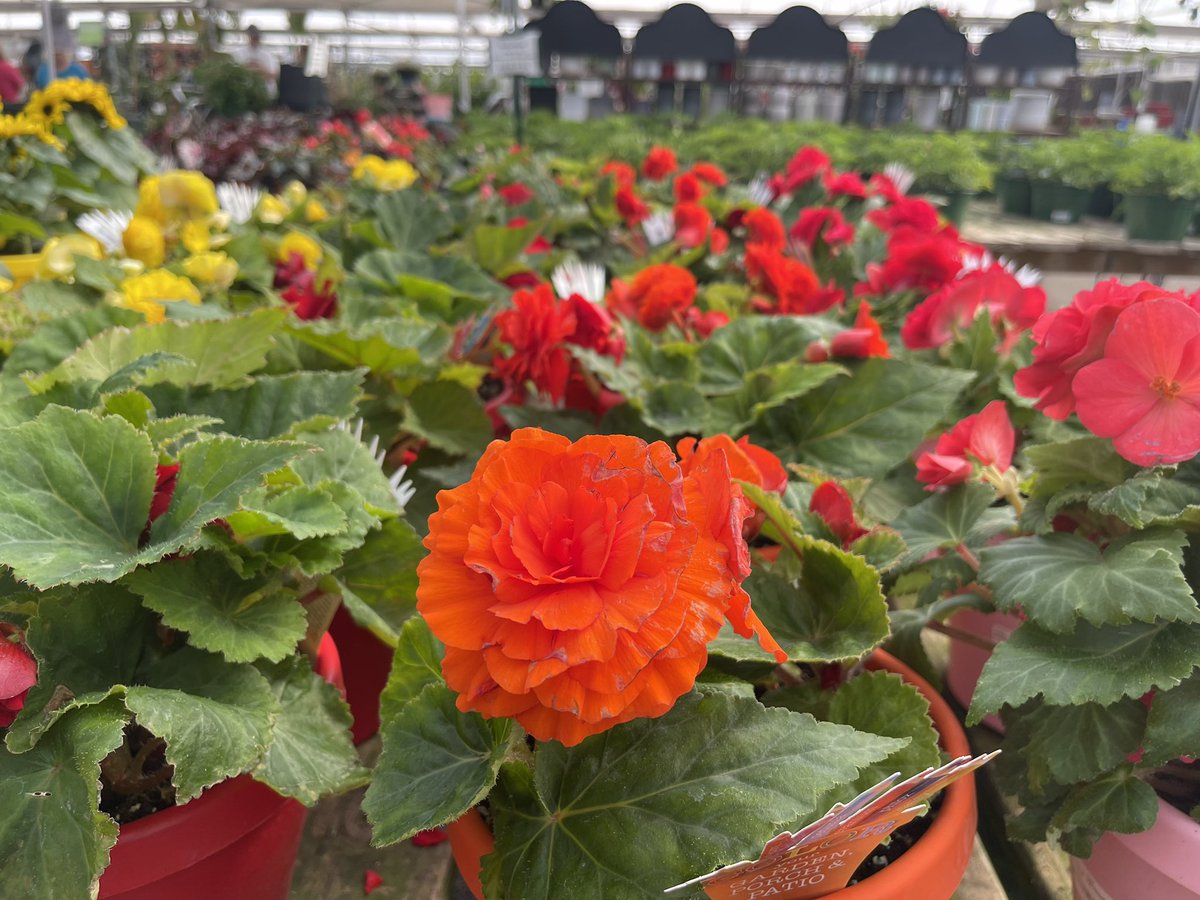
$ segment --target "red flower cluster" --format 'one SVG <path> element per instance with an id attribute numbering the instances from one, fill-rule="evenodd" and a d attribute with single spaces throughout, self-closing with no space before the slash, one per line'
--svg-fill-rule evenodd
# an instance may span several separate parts
<path id="1" fill-rule="evenodd" d="M 784 249 L 786 242 L 785 230 L 782 222 L 777 215 L 765 208 L 757 207 L 745 213 L 741 221 L 746 231 L 746 239 L 747 245 L 755 245 L 770 251 L 780 252 Z"/>
<path id="2" fill-rule="evenodd" d="M 869 263 L 866 268 L 867 280 L 856 287 L 856 295 L 883 295 L 912 290 L 931 292 L 950 282 L 962 270 L 964 249 L 971 245 L 964 245 L 954 233 L 945 232 L 924 233 L 911 228 L 896 230 L 890 237 L 887 244 L 887 258 L 881 263 Z"/>
<path id="3" fill-rule="evenodd" d="M 690 171 L 696 178 L 705 183 L 714 187 L 723 187 L 727 185 L 728 181 L 727 177 L 723 170 L 714 164 L 706 162 L 702 162 L 694 164 Z"/>
<path id="4" fill-rule="evenodd" d="M 695 203 L 679 203 L 674 209 L 674 221 L 675 229 L 674 240 L 681 246 L 689 249 L 701 246 L 708 239 L 713 228 L 713 217 L 705 207 Z M 714 252 L 723 252 L 714 246 Z"/>
<path id="5" fill-rule="evenodd" d="M 997 400 L 990 403 L 979 413 L 965 417 L 948 432 L 940 436 L 933 451 L 922 453 L 917 460 L 917 479 L 926 485 L 927 491 L 968 481 L 974 471 L 974 462 L 1002 473 L 1011 467 L 1015 441 L 1015 433 L 1003 401 Z"/>
<path id="6" fill-rule="evenodd" d="M 611 176 L 618 188 L 632 188 L 636 181 L 636 171 L 632 166 L 626 163 L 617 161 L 609 161 L 600 170 L 600 177 Z"/>
<path id="7" fill-rule="evenodd" d="M 830 308 L 843 299 L 841 291 L 834 288 L 822 287 L 816 275 L 811 268 L 798 260 L 757 245 L 750 245 L 747 249 L 745 260 L 747 279 L 757 294 L 751 301 L 753 307 L 760 312 L 773 314 L 796 315 L 814 314 Z"/>
<path id="8" fill-rule="evenodd" d="M 37 663 L 22 642 L 20 632 L 12 625 L 0 622 L 0 728 L 9 727 L 22 709 L 29 690 L 37 682 Z"/>
<path id="9" fill-rule="evenodd" d="M 816 147 L 808 146 L 799 149 L 788 163 L 784 172 L 773 175 L 768 183 L 774 197 L 790 194 L 819 178 L 823 177 L 830 168 L 830 158 Z"/>
<path id="10" fill-rule="evenodd" d="M 893 233 L 903 229 L 910 229 L 924 233 L 931 233 L 942 230 L 941 218 L 936 208 L 931 204 L 923 199 L 897 195 L 895 200 L 884 207 L 872 211 L 867 214 L 867 219 L 882 231 Z M 954 230 L 948 227 L 944 229 L 954 235 Z"/>
<path id="11" fill-rule="evenodd" d="M 867 195 L 867 188 L 860 176 L 853 172 L 837 173 L 831 170 L 824 174 L 824 185 L 826 192 L 831 199 L 844 197 L 856 200 L 866 199 Z"/>
<path id="12" fill-rule="evenodd" d="M 863 527 L 856 516 L 852 499 L 846 490 L 835 481 L 825 481 L 815 489 L 810 501 L 809 510 L 819 517 L 844 548 L 848 548 L 854 541 L 868 533 L 868 529 Z"/>
<path id="13" fill-rule="evenodd" d="M 533 191 L 523 183 L 519 182 L 500 188 L 498 192 L 502 200 L 510 207 L 516 207 L 524 205 L 534 199 Z"/>
<path id="14" fill-rule="evenodd" d="M 655 146 L 648 153 L 642 162 L 641 171 L 643 176 L 652 181 L 662 181 L 669 175 L 675 172 L 678 168 L 678 163 L 675 153 L 670 148 Z"/>
<path id="15" fill-rule="evenodd" d="M 841 211 L 833 207 L 808 207 L 803 210 L 791 228 L 790 236 L 811 249 L 815 247 L 818 241 L 823 241 L 826 246 L 832 248 L 848 244 L 855 239 L 855 227 L 846 221 Z"/>
<path id="16" fill-rule="evenodd" d="M 805 359 L 810 362 L 822 362 L 832 358 L 853 358 L 890 357 L 889 345 L 883 334 L 880 323 L 872 316 L 869 302 L 862 300 L 859 305 L 852 328 L 838 332 L 827 344 L 823 341 L 815 341 L 806 348 Z"/>
<path id="17" fill-rule="evenodd" d="M 986 268 L 966 273 L 933 293 L 912 310 L 906 318 L 901 329 L 901 338 L 908 349 L 933 349 L 941 346 L 954 338 L 956 333 L 968 328 L 980 310 L 986 310 L 995 326 L 1003 332 L 1005 338 L 1002 346 L 1008 350 L 1021 334 L 1034 325 L 1044 312 L 1046 297 L 1041 287 L 1025 287 L 1002 264 L 994 263 Z"/>
<path id="18" fill-rule="evenodd" d="M 316 284 L 316 274 L 307 267 L 303 257 L 297 253 L 292 253 L 287 261 L 277 263 L 273 283 L 275 288 L 279 290 L 281 298 L 291 307 L 299 319 L 306 320 L 333 317 L 337 311 L 337 295 L 332 289 L 332 282 L 327 280 L 319 289 Z"/>
<path id="19" fill-rule="evenodd" d="M 430 517 L 426 556 L 419 565 L 418 610 L 446 649 L 441 669 L 460 710 L 515 718 L 533 737 L 572 746 L 627 720 L 664 715 L 691 686 L 707 661 L 707 646 L 727 619 L 739 635 L 754 636 L 782 662 L 787 657 L 754 614 L 741 583 L 750 564 L 741 525 L 750 512 L 721 452 L 685 475 L 667 445 L 619 435 L 590 435 L 576 442 L 529 427 L 489 446 L 467 484 L 438 494 L 438 511 Z"/>
<path id="20" fill-rule="evenodd" d="M 626 222 L 627 227 L 631 228 L 647 218 L 650 214 L 649 206 L 639 198 L 632 187 L 622 185 L 617 189 L 614 199 L 615 205 L 618 212 Z"/>
<path id="21" fill-rule="evenodd" d="M 653 331 L 660 331 L 673 321 L 682 326 L 684 314 L 694 302 L 697 294 L 697 282 L 691 271 L 673 264 L 660 264 L 647 267 L 640 272 L 628 284 L 615 278 L 605 304 L 618 315 L 638 321 L 643 327 Z"/>
<path id="22" fill-rule="evenodd" d="M 497 355 L 493 361 L 493 374 L 511 387 L 510 402 L 519 402 L 523 397 L 526 383 L 532 383 L 539 393 L 558 403 L 571 399 L 576 401 L 576 408 L 589 406 L 583 401 L 590 393 L 582 372 L 566 346 L 573 345 L 587 348 L 620 361 L 624 352 L 623 337 L 606 310 L 576 295 L 563 300 L 557 299 L 549 285 L 540 284 L 531 291 L 521 290 L 512 295 L 513 308 L 497 315 L 495 320 L 501 339 L 512 348 L 508 356 Z"/>
<path id="23" fill-rule="evenodd" d="M 678 203 L 694 204 L 699 202 L 705 194 L 705 189 L 701 181 L 693 173 L 685 172 L 675 178 L 673 188 L 675 198 Z"/>

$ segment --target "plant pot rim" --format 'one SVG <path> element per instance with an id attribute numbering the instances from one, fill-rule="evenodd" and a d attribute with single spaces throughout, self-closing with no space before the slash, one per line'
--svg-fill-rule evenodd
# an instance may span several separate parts
<path id="1" fill-rule="evenodd" d="M 834 900 L 903 900 L 918 896 L 925 900 L 948 900 L 959 885 L 968 862 L 977 824 L 974 776 L 969 775 L 951 784 L 945 791 L 945 799 L 928 830 L 894 862 L 862 882 L 827 895 Z M 865 664 L 868 669 L 892 672 L 914 686 L 930 704 L 930 715 L 938 732 L 941 747 L 953 758 L 972 754 L 966 734 L 950 706 L 926 680 L 886 651 L 876 650 Z M 447 827 L 454 859 L 467 885 L 477 899 L 482 897 L 479 869 L 483 857 L 494 850 L 494 837 L 477 810 L 473 808 Z"/>
<path id="2" fill-rule="evenodd" d="M 252 832 L 277 813 L 282 806 L 297 801 L 284 797 L 246 773 L 217 783 L 189 802 L 164 809 L 119 827 L 118 841 L 110 852 L 110 864 L 102 875 L 101 897 L 125 893 L 155 882 L 174 872 L 214 855 Z M 313 670 L 339 689 L 343 689 L 340 657 L 333 639 L 327 634 L 322 637 Z M 185 845 L 171 839 L 168 833 L 185 826 L 192 840 Z"/>

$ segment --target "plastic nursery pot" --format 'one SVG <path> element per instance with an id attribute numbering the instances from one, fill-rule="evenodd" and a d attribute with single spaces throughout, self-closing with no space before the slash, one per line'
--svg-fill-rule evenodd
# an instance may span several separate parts
<path id="1" fill-rule="evenodd" d="M 389 676 L 394 651 L 371 632 L 357 624 L 343 606 L 339 606 L 330 626 L 330 632 L 342 656 L 342 668 L 345 684 L 345 696 L 353 718 L 352 735 L 355 744 L 361 744 L 376 734 L 380 726 L 379 698 Z"/>
<path id="2" fill-rule="evenodd" d="M 21 287 L 32 279 L 36 273 L 40 262 L 40 254 L 22 254 L 18 255 L 0 255 L 0 262 L 11 274 L 14 289 Z"/>
<path id="3" fill-rule="evenodd" d="M 1031 214 L 1033 218 L 1060 224 L 1073 224 L 1079 221 L 1087 209 L 1091 194 L 1088 189 L 1078 188 L 1057 182 L 1034 181 L 1031 186 Z"/>
<path id="4" fill-rule="evenodd" d="M 1160 799 L 1157 821 L 1150 830 L 1136 834 L 1107 833 L 1097 842 L 1089 860 L 1071 859 L 1075 900 L 1200 900 L 1200 870 L 1195 861 L 1200 852 L 1200 824 Z"/>
<path id="5" fill-rule="evenodd" d="M 102 900 L 284 900 L 289 894 L 291 878 L 308 810 L 296 800 L 285 798 L 244 774 L 211 787 L 191 802 L 164 810 L 122 826 L 110 857 L 110 864 L 101 877 L 99 895 Z M 337 648 L 330 635 L 323 636 L 314 670 L 342 690 L 341 665 Z"/>
<path id="6" fill-rule="evenodd" d="M 1024 216 L 1029 216 L 1031 209 L 1031 182 L 1025 176 L 1007 175 L 1009 176 L 998 175 L 995 179 L 995 192 L 1000 210 L 1006 214 Z"/>
<path id="7" fill-rule="evenodd" d="M 1109 220 L 1113 215 L 1116 205 L 1116 198 L 1109 185 L 1105 184 L 1095 187 L 1092 191 L 1088 202 L 1087 215 Z"/>
<path id="8" fill-rule="evenodd" d="M 1195 198 L 1170 198 L 1162 196 L 1138 194 L 1127 194 L 1124 201 L 1126 236 L 1132 240 L 1179 242 L 1186 236 L 1196 204 Z"/>
<path id="9" fill-rule="evenodd" d="M 941 214 L 949 221 L 956 225 L 962 225 L 966 218 L 969 204 L 973 194 L 965 192 L 950 192 L 945 194 L 945 200 L 940 209 Z"/>
<path id="10" fill-rule="evenodd" d="M 951 639 L 948 665 L 945 678 L 950 694 L 965 708 L 969 708 L 977 682 L 984 667 L 991 655 L 991 651 L 960 640 Z M 950 618 L 948 624 L 955 629 L 994 643 L 1007 639 L 1020 624 L 1020 618 L 1006 613 L 984 613 L 970 608 L 956 613 Z M 1004 733 L 1003 723 L 996 714 L 986 716 L 982 723 L 1000 734 Z"/>
<path id="11" fill-rule="evenodd" d="M 834 900 L 949 900 L 962 880 L 973 848 L 977 823 L 974 776 L 966 776 L 946 788 L 944 802 L 929 828 L 917 842 L 894 862 L 862 882 L 827 895 Z M 966 734 L 951 708 L 932 686 L 911 669 L 886 652 L 877 650 L 866 663 L 867 669 L 893 671 L 915 687 L 930 702 L 930 714 L 939 733 L 943 749 L 952 758 L 971 754 Z M 475 808 L 447 827 L 453 856 L 465 882 L 477 900 L 483 897 L 479 875 L 482 858 L 494 850 L 493 835 Z"/>

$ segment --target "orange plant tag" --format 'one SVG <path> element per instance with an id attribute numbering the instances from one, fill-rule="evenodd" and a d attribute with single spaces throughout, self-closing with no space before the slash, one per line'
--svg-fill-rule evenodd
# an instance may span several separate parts
<path id="1" fill-rule="evenodd" d="M 811 900 L 844 888 L 859 865 L 894 831 L 923 813 L 926 801 L 954 781 L 974 771 L 995 756 L 1000 751 L 976 757 L 960 757 L 939 768 L 927 770 L 897 784 L 897 774 L 868 789 L 847 804 L 836 804 L 824 817 L 794 833 L 784 832 L 769 841 L 758 859 L 739 862 L 669 889 L 667 893 L 701 885 L 711 900 Z"/>

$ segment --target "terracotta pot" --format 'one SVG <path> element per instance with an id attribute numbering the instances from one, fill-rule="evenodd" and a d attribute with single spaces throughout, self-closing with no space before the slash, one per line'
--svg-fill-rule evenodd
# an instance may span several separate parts
<path id="1" fill-rule="evenodd" d="M 215 785 L 187 804 L 169 808 L 121 827 L 106 870 L 100 879 L 100 900 L 213 900 L 284 900 L 289 894 L 292 872 L 308 810 L 297 801 L 283 797 L 244 774 Z M 339 652 L 329 635 L 323 637 L 314 670 L 328 681 L 343 690 Z"/>
<path id="2" fill-rule="evenodd" d="M 1200 900 L 1200 869 L 1195 862 L 1200 853 L 1200 824 L 1160 799 L 1158 817 L 1154 826 L 1147 831 L 1136 834 L 1107 833 L 1097 843 L 1089 860 L 1071 859 L 1075 900 Z"/>
<path id="3" fill-rule="evenodd" d="M 969 708 L 975 688 L 984 667 L 991 655 L 991 651 L 952 638 L 948 665 L 945 680 L 951 695 L 965 708 Z M 955 613 L 947 623 L 954 628 L 997 644 L 1008 638 L 1022 622 L 1017 616 L 1006 613 L 985 613 L 972 609 L 966 609 Z M 1001 735 L 1005 731 L 1000 717 L 994 714 L 984 718 L 983 723 Z"/>
<path id="4" fill-rule="evenodd" d="M 0 264 L 7 268 L 11 274 L 14 289 L 19 288 L 32 279 L 36 273 L 41 259 L 40 254 L 0 255 Z"/>
<path id="5" fill-rule="evenodd" d="M 950 900 L 962 880 L 973 848 L 977 822 L 974 776 L 966 776 L 946 789 L 944 802 L 926 833 L 896 861 L 861 883 L 826 896 L 837 900 Z M 929 684 L 911 669 L 885 651 L 876 651 L 867 662 L 867 668 L 898 673 L 930 702 L 930 714 L 941 737 L 941 745 L 951 758 L 972 754 L 966 734 L 951 708 Z M 467 885 L 478 900 L 483 897 L 479 874 L 482 857 L 494 850 L 493 836 L 476 809 L 472 810 L 447 827 L 454 859 Z"/>
<path id="6" fill-rule="evenodd" d="M 355 744 L 360 744 L 376 734 L 380 726 L 379 698 L 388 680 L 394 650 L 368 630 L 357 625 L 344 606 L 339 606 L 330 627 L 330 632 L 342 655 L 342 669 L 346 687 L 345 694 L 353 719 L 352 733 Z"/>

